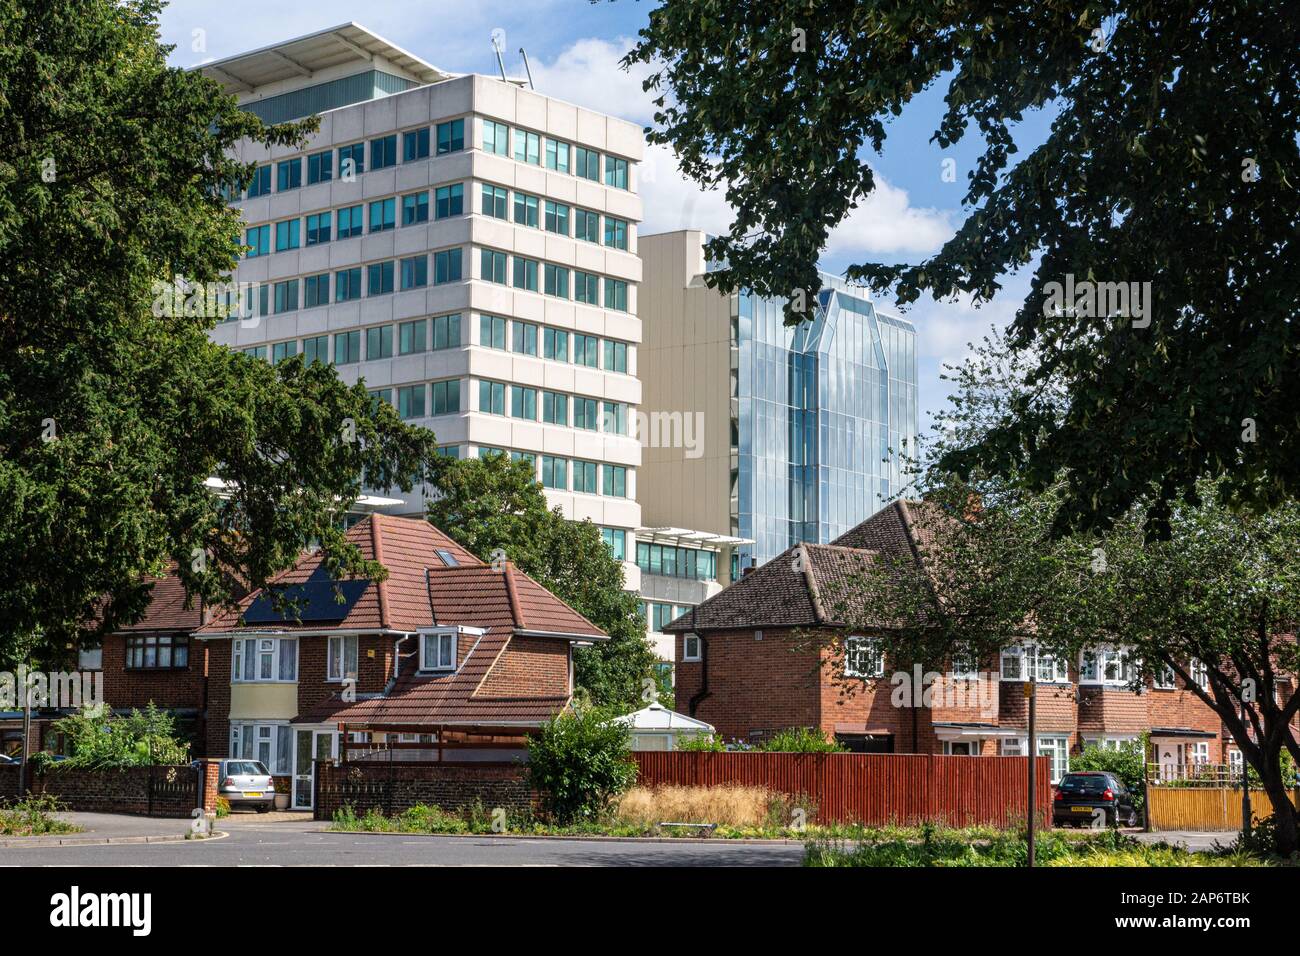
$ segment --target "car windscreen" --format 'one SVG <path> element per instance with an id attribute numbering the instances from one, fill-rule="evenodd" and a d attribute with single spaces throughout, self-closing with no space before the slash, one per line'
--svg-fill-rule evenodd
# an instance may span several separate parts
<path id="1" fill-rule="evenodd" d="M 232 761 L 227 764 L 227 774 L 232 775 L 258 775 L 263 776 L 268 775 L 268 772 L 260 762 L 254 761 Z"/>
<path id="2" fill-rule="evenodd" d="M 1062 780 L 1059 786 L 1062 791 L 1074 793 L 1101 793 L 1110 786 L 1109 780 L 1103 776 L 1067 775 Z"/>

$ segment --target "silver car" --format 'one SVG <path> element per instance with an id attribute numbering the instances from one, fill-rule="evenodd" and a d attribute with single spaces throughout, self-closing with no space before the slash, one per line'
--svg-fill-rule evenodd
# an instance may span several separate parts
<path id="1" fill-rule="evenodd" d="M 260 761 L 234 758 L 221 761 L 218 793 L 228 801 L 232 808 L 240 806 L 255 807 L 258 812 L 266 812 L 274 806 L 275 790 L 272 775 Z"/>

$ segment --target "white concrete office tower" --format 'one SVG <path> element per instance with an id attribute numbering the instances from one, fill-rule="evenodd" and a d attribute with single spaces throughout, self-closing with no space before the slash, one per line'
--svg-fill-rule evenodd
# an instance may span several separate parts
<path id="1" fill-rule="evenodd" d="M 641 450 L 632 430 L 640 400 L 637 227 L 642 212 L 635 182 L 644 144 L 641 127 L 547 97 L 514 80 L 444 72 L 354 23 L 199 66 L 261 118 L 275 123 L 319 113 L 321 126 L 301 150 L 241 143 L 238 157 L 259 167 L 245 195 L 231 198 L 245 216 L 247 252 L 233 278 L 259 284 L 249 293 L 255 317 L 224 323 L 213 332 L 215 340 L 274 362 L 295 354 L 335 365 L 346 382 L 362 380 L 406 419 L 433 429 L 446 453 L 464 457 L 498 450 L 531 459 L 552 503 L 573 519 L 589 518 L 602 528 L 611 547 L 627 558 L 628 587 L 639 586 L 631 533 L 641 524 L 636 482 Z M 421 495 L 412 495 L 388 510 L 408 514 L 422 510 Z"/>

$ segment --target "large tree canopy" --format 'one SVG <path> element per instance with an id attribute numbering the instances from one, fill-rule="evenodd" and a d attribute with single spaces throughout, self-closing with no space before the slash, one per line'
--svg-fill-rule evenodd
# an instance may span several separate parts
<path id="1" fill-rule="evenodd" d="M 645 635 L 646 622 L 638 609 L 636 596 L 626 591 L 622 564 L 612 556 L 594 523 L 567 520 L 559 508 L 550 509 L 532 466 L 527 460 L 512 461 L 496 452 L 482 459 L 442 460 L 437 470 L 438 497 L 428 507 L 428 520 L 484 561 L 492 561 L 499 552 L 609 635 L 611 639 L 575 652 L 575 683 L 596 705 L 625 710 L 641 704 L 647 678 L 653 678 L 656 657 Z"/>
<path id="2" fill-rule="evenodd" d="M 300 142 L 312 123 L 268 128 L 201 74 L 167 67 L 168 48 L 159 44 L 156 0 L 0 0 L 0 365 L 0 658 L 73 634 L 101 596 L 109 595 L 105 625 L 139 616 L 148 599 L 143 577 L 175 562 L 192 593 L 211 601 L 227 600 L 233 582 L 255 587 L 295 560 L 306 541 L 317 538 L 337 568 L 380 574 L 343 541 L 337 520 L 360 492 L 363 473 L 370 487 L 409 486 L 433 452 L 433 435 L 403 425 L 390 407 L 369 401 L 364 386 L 345 387 L 330 368 L 287 361 L 273 367 L 210 342 L 216 296 L 188 295 L 189 306 L 169 316 L 159 282 L 216 283 L 228 277 L 240 252 L 240 215 L 223 199 L 223 187 L 246 184 L 250 170 L 231 159 L 230 147 L 245 137 L 277 144 Z M 207 479 L 221 479 L 226 493 L 214 494 Z"/>
<path id="3" fill-rule="evenodd" d="M 647 87 L 661 92 L 652 141 L 672 146 L 689 176 L 724 189 L 737 214 L 732 229 L 709 243 L 709 257 L 729 264 L 708 281 L 785 297 L 819 288 L 816 263 L 830 230 L 875 187 L 862 150 L 883 150 L 890 120 L 931 84 L 944 86 L 946 106 L 931 139 L 945 149 L 977 130 L 983 152 L 967 175 L 966 220 L 936 255 L 915 264 L 859 263 L 847 273 L 895 293 L 899 303 L 969 292 L 978 303 L 995 295 L 1006 272 L 1037 262 L 1030 289 L 1014 321 L 1014 345 L 1034 358 L 1027 385 L 1058 379 L 1069 396 L 1061 419 L 1045 418 L 1029 399 L 1018 401 L 977 446 L 951 450 L 945 464 L 964 474 L 982 466 L 1046 489 L 1064 477 L 1066 495 L 1055 527 L 1107 526 L 1156 485 L 1147 520 L 1166 532 L 1170 503 L 1206 473 L 1228 475 L 1227 493 L 1268 506 L 1300 491 L 1300 411 L 1293 384 L 1300 376 L 1300 241 L 1300 6 L 1253 0 L 1225 4 L 1206 0 L 1028 0 L 999 4 L 967 0 L 665 0 L 626 59 L 655 65 Z M 1053 299 L 1050 283 L 1065 284 L 1075 282 L 1151 284 L 1145 310 L 1100 302 L 1098 311 Z M 1016 124 L 1037 107 L 1055 115 L 1046 140 L 1013 165 Z"/>

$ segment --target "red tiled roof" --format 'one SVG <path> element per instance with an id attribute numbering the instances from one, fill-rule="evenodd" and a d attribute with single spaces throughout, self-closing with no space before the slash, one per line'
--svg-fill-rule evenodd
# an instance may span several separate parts
<path id="1" fill-rule="evenodd" d="M 851 601 L 853 579 L 881 557 L 918 556 L 933 541 L 932 522 L 942 518 L 937 508 L 922 501 L 895 501 L 828 545 L 808 544 L 792 547 L 664 627 L 664 632 L 675 633 L 695 631 L 835 625 L 845 617 L 845 601 Z"/>
<path id="2" fill-rule="evenodd" d="M 473 642 L 454 673 L 433 675 L 416 673 L 418 657 L 407 658 L 402 672 L 385 695 L 346 703 L 336 695 L 296 717 L 295 722 L 324 722 L 489 725 L 538 724 L 569 704 L 569 696 L 499 697 L 482 692 L 481 684 L 516 632 L 551 634 L 571 639 L 604 640 L 607 635 L 512 564 L 495 571 L 424 520 L 373 515 L 350 529 L 348 536 L 366 556 L 382 562 L 390 574 L 384 582 L 371 582 L 338 622 L 275 623 L 274 630 L 379 630 L 409 632 L 433 626 L 458 626 L 485 631 L 482 635 L 461 632 L 459 642 Z M 240 605 L 197 631 L 200 636 L 266 629 L 267 625 L 241 623 L 241 616 L 260 591 L 241 601 Z M 294 568 L 274 580 L 275 587 L 303 583 L 320 567 L 321 555 L 306 555 Z M 450 552 L 459 564 L 448 567 L 437 554 L 438 549 Z"/>
<path id="3" fill-rule="evenodd" d="M 202 599 L 195 598 L 191 607 L 186 608 L 186 591 L 172 561 L 164 577 L 146 576 L 144 582 L 151 585 L 149 602 L 141 619 L 133 624 L 120 624 L 113 633 L 119 634 L 149 631 L 190 633 L 202 624 L 205 611 Z M 94 603 L 92 614 L 82 627 L 87 631 L 96 631 L 101 625 L 108 598 L 101 598 Z"/>

